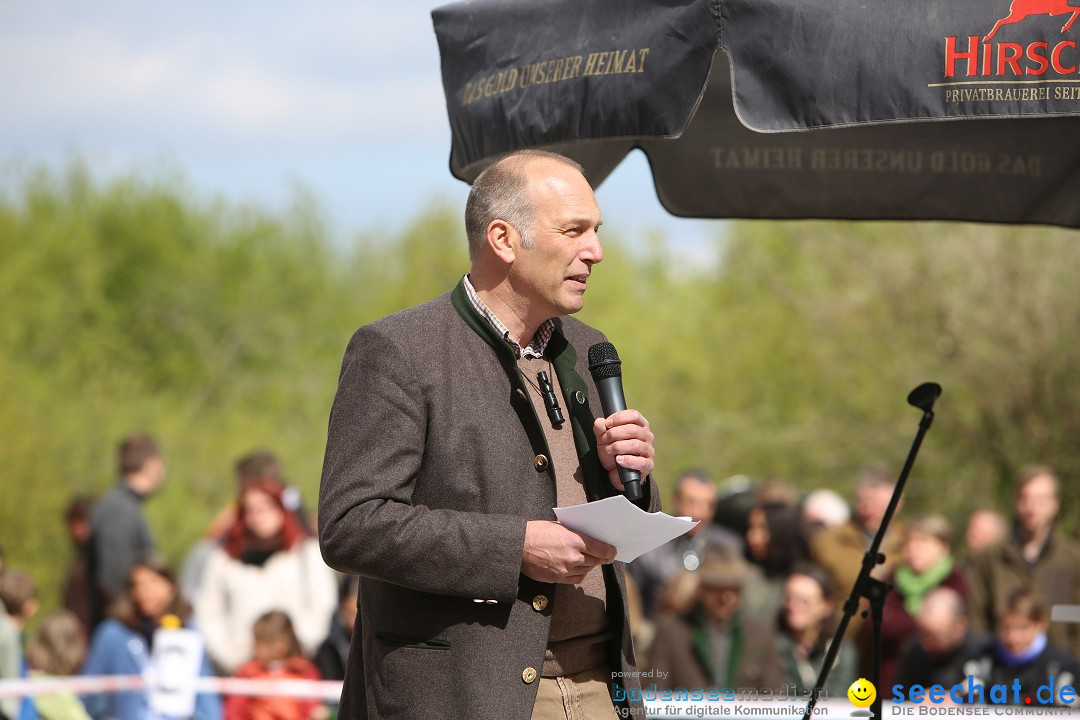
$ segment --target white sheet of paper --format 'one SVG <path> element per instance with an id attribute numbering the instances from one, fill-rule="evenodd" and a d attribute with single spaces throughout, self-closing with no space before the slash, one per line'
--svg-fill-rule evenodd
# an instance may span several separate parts
<path id="1" fill-rule="evenodd" d="M 614 546 L 618 550 L 616 559 L 623 562 L 630 562 L 645 553 L 684 534 L 698 523 L 687 517 L 674 517 L 661 512 L 648 513 L 635 506 L 622 495 L 616 495 L 605 499 L 580 505 L 554 509 L 558 521 L 566 527 Z"/>

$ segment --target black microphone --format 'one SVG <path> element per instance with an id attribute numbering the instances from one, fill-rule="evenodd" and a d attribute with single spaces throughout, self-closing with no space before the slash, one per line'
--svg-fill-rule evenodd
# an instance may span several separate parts
<path id="1" fill-rule="evenodd" d="M 608 342 L 593 344 L 588 351 L 589 369 L 600 395 L 602 409 L 605 417 L 626 409 L 621 377 L 621 361 L 614 346 Z M 620 465 L 618 471 L 627 499 L 633 501 L 641 499 L 642 493 L 640 471 L 625 468 Z"/>

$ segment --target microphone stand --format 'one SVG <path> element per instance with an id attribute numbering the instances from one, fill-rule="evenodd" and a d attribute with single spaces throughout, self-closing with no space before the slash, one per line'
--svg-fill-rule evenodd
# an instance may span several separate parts
<path id="1" fill-rule="evenodd" d="M 882 612 L 890 585 L 870 576 L 876 565 L 883 563 L 885 559 L 879 548 L 902 496 L 903 490 L 923 440 L 933 421 L 934 415 L 932 408 L 942 391 L 941 386 L 931 382 L 916 387 L 906 399 L 909 404 L 922 410 L 923 414 L 918 430 L 882 520 L 868 550 L 863 559 L 859 575 L 843 608 L 844 613 L 834 635 L 802 719 L 810 720 L 819 696 L 822 692 L 838 653 L 849 623 L 857 611 L 862 597 L 870 600 L 870 618 L 872 625 L 871 673 L 876 695 L 871 707 L 873 717 L 880 720 L 882 707 L 881 691 L 878 687 L 880 679 L 880 640 Z"/>

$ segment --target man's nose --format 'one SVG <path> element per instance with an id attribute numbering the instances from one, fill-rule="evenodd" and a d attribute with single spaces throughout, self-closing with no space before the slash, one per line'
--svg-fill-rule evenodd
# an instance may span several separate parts
<path id="1" fill-rule="evenodd" d="M 601 262 L 604 257 L 603 249 L 598 235 L 595 230 L 590 230 L 588 235 L 587 242 L 582 252 L 582 260 L 592 265 Z"/>

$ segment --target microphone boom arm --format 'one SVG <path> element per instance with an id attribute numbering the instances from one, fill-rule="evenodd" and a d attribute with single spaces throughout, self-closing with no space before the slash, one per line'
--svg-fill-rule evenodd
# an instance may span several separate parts
<path id="1" fill-rule="evenodd" d="M 924 411 L 918 430 L 880 525 L 863 560 L 859 575 L 844 606 L 844 612 L 823 662 L 821 670 L 807 704 L 802 720 L 810 720 L 819 695 L 822 693 L 850 621 L 858 609 L 861 599 L 865 597 L 871 600 L 871 620 L 875 625 L 872 652 L 872 682 L 877 690 L 876 696 L 871 706 L 873 717 L 881 720 L 882 699 L 879 685 L 880 677 L 880 631 L 881 609 L 889 588 L 888 584 L 870 577 L 875 565 L 883 563 L 885 558 L 880 552 L 881 543 L 899 504 L 908 477 L 912 469 L 924 438 L 934 419 L 933 406 L 943 390 L 937 383 L 923 383 L 909 394 L 908 403 Z"/>

